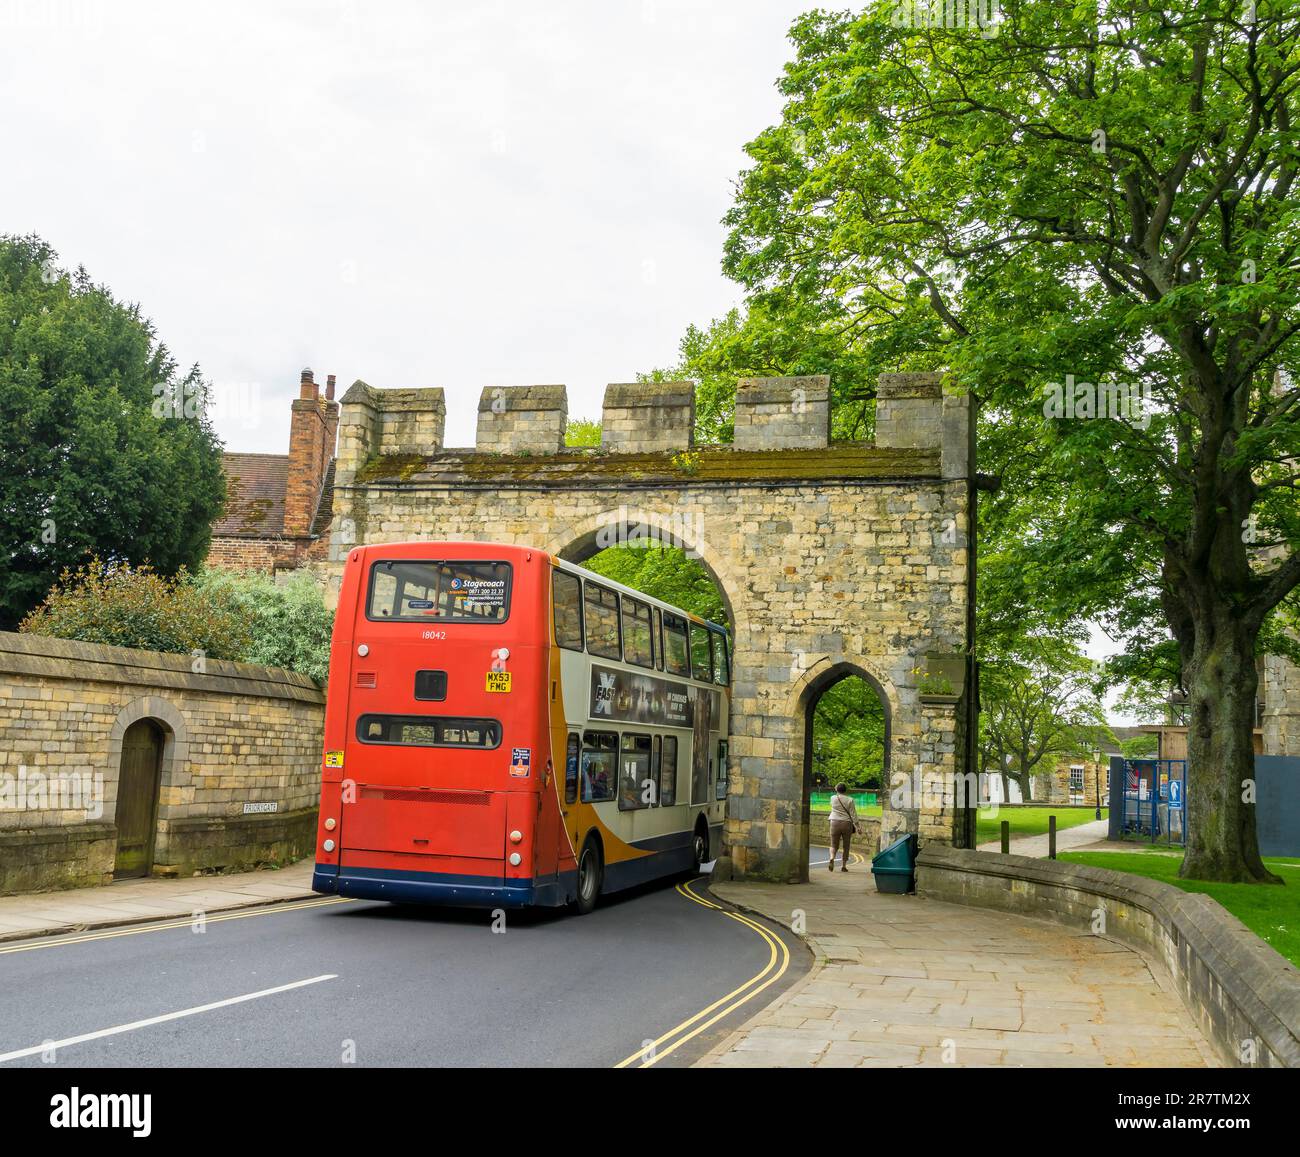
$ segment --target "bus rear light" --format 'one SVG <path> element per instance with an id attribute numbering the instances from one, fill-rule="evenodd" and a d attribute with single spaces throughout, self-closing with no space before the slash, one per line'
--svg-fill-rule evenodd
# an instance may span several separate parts
<path id="1" fill-rule="evenodd" d="M 326 839 L 323 844 L 323 850 L 328 853 L 332 853 L 335 849 L 335 841 L 331 839 Z"/>
<path id="2" fill-rule="evenodd" d="M 336 821 L 333 817 L 325 819 L 324 826 L 327 831 L 333 831 L 336 826 Z"/>
<path id="3" fill-rule="evenodd" d="M 520 865 L 522 861 L 522 857 L 518 852 L 510 854 L 509 861 L 510 865 L 516 867 Z"/>
<path id="4" fill-rule="evenodd" d="M 514 830 L 510 832 L 509 838 L 512 843 L 517 844 L 521 842 L 523 837 L 521 832 L 517 830 Z"/>

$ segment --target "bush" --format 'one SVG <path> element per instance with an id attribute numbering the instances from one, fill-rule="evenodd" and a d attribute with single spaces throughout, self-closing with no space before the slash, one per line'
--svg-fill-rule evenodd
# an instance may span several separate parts
<path id="1" fill-rule="evenodd" d="M 146 564 L 135 568 L 124 562 L 106 562 L 96 559 L 75 571 L 65 569 L 44 600 L 19 623 L 20 632 L 133 648 L 187 654 L 199 651 L 210 658 L 239 659 L 252 642 L 248 620 L 233 599 L 218 592 L 214 597 L 195 587 L 183 570 L 172 579 L 159 574 Z"/>
<path id="2" fill-rule="evenodd" d="M 194 589 L 220 605 L 234 605 L 251 634 L 240 656 L 246 662 L 282 667 L 304 674 L 323 684 L 327 681 L 333 614 L 324 605 L 320 588 L 309 573 L 297 572 L 284 582 L 277 582 L 268 575 L 256 572 L 234 573 L 207 569 L 193 579 Z"/>

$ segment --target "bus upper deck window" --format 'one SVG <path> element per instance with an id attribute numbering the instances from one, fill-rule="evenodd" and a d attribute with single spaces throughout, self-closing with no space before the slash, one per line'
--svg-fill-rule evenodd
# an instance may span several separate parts
<path id="1" fill-rule="evenodd" d="M 666 670 L 671 674 L 689 676 L 690 672 L 689 652 L 687 639 L 686 620 L 670 612 L 663 613 L 664 656 Z"/>
<path id="2" fill-rule="evenodd" d="M 710 633 L 705 627 L 692 623 L 690 627 L 691 661 L 691 673 L 693 678 L 708 682 L 713 682 L 713 664 L 710 640 Z"/>
<path id="3" fill-rule="evenodd" d="M 555 641 L 560 647 L 579 651 L 583 650 L 583 632 L 581 582 L 578 577 L 556 569 L 553 573 L 553 610 Z"/>
<path id="4" fill-rule="evenodd" d="M 372 620 L 502 623 L 508 618 L 511 587 L 511 568 L 508 563 L 452 560 L 381 560 L 372 565 L 366 615 Z"/>
<path id="5" fill-rule="evenodd" d="M 713 681 L 720 685 L 728 685 L 730 676 L 726 637 L 720 632 L 710 631 L 713 650 Z"/>
<path id="6" fill-rule="evenodd" d="M 654 666 L 654 660 L 650 609 L 648 605 L 624 595 L 622 601 L 622 622 L 624 649 L 624 660 L 629 663 L 649 668 Z"/>
<path id="7" fill-rule="evenodd" d="M 616 592 L 587 580 L 584 593 L 584 612 L 587 650 L 591 653 L 606 658 L 617 659 L 621 657 L 619 626 L 619 596 Z"/>

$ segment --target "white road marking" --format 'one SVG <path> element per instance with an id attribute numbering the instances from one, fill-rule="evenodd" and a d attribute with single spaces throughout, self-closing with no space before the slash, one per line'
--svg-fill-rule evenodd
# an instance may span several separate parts
<path id="1" fill-rule="evenodd" d="M 311 985 L 337 978 L 337 974 L 326 974 L 295 982 L 121 1025 L 107 1028 L 57 1041 L 48 1042 L 0 1055 L 0 1063 L 70 1046 L 159 1024 Z"/>

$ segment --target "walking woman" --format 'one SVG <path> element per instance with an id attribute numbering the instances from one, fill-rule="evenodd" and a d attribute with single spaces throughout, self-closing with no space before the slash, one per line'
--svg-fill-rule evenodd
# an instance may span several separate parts
<path id="1" fill-rule="evenodd" d="M 830 823 L 831 851 L 828 869 L 834 871 L 836 853 L 842 843 L 842 851 L 841 871 L 847 872 L 851 838 L 859 831 L 858 826 L 854 798 L 847 793 L 846 783 L 838 783 L 832 798 L 830 809 Z"/>

